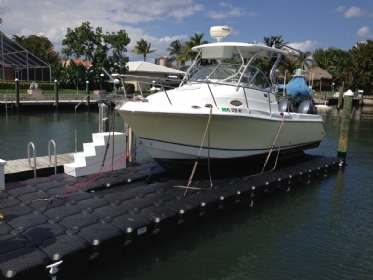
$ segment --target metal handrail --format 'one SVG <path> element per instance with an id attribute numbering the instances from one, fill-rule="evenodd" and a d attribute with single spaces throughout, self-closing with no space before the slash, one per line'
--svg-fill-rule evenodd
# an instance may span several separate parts
<path id="1" fill-rule="evenodd" d="M 32 167 L 30 161 L 30 146 L 32 146 L 33 150 L 34 167 L 34 178 L 37 178 L 37 174 L 36 170 L 37 172 L 36 159 L 36 152 L 35 145 L 31 142 L 29 142 L 28 145 L 27 150 L 28 148 L 28 163 L 30 167 Z"/>
<path id="2" fill-rule="evenodd" d="M 57 157 L 56 142 L 55 144 L 54 140 L 50 140 L 48 143 L 48 149 L 49 161 L 49 165 L 53 164 L 51 162 L 51 155 L 50 144 L 53 144 L 54 148 L 54 164 L 55 174 L 57 174 Z"/>
<path id="3" fill-rule="evenodd" d="M 75 107 L 75 124 L 74 122 L 75 130 L 75 153 L 77 153 L 77 136 L 76 121 L 76 110 L 79 105 L 88 97 L 90 96 L 89 94 L 84 97 L 83 98 Z"/>
<path id="4" fill-rule="evenodd" d="M 207 85 L 208 87 L 213 100 L 216 107 L 218 107 L 215 99 L 210 86 L 208 82 L 207 81 Z"/>

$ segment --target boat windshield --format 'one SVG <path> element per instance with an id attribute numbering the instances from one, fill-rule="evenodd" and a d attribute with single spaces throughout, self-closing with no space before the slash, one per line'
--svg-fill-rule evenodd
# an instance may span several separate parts
<path id="1" fill-rule="evenodd" d="M 243 69 L 242 65 L 222 64 L 217 65 L 212 65 L 206 66 L 200 69 L 190 78 L 190 82 L 204 82 L 215 83 L 232 84 L 243 87 L 249 87 L 269 91 L 270 87 L 270 83 L 264 74 L 258 69 L 252 66 L 248 66 L 242 74 L 241 69 Z"/>

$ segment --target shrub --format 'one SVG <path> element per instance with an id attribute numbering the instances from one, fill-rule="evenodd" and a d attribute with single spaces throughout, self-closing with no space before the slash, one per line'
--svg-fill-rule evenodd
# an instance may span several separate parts
<path id="1" fill-rule="evenodd" d="M 15 82 L 0 82 L 0 89 L 7 90 L 15 90 Z M 43 90 L 53 90 L 54 88 L 54 83 L 38 83 L 39 87 Z M 19 82 L 19 89 L 23 89 L 23 90 L 31 88 L 30 87 L 30 82 Z"/>

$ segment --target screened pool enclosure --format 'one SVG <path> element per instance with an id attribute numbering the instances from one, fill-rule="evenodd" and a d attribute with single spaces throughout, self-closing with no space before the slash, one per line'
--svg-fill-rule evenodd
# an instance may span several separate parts
<path id="1" fill-rule="evenodd" d="M 31 53 L 7 37 L 0 30 L 0 81 L 13 81 L 16 79 L 26 82 L 32 81 L 41 82 L 51 82 L 51 68 L 48 64 L 41 60 Z"/>

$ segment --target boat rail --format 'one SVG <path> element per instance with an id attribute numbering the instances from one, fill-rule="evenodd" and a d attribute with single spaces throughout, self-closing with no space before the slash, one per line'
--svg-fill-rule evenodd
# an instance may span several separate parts
<path id="1" fill-rule="evenodd" d="M 56 144 L 54 140 L 50 140 L 48 143 L 48 153 L 49 161 L 49 165 L 52 165 L 51 158 L 51 151 L 50 147 L 52 143 L 53 144 L 54 150 L 54 164 L 55 174 L 57 174 L 57 155 Z"/>
<path id="2" fill-rule="evenodd" d="M 75 107 L 75 120 L 74 124 L 75 130 L 75 153 L 77 153 L 77 132 L 76 117 L 76 111 L 78 107 L 84 100 L 90 96 L 90 94 L 89 94 L 84 97 L 82 99 Z"/>
<path id="3" fill-rule="evenodd" d="M 33 155 L 33 160 L 34 164 L 33 168 L 34 172 L 34 178 L 37 178 L 37 173 L 36 156 L 36 152 L 35 145 L 31 142 L 29 142 L 27 147 L 28 153 L 28 164 L 31 168 L 32 166 L 30 160 L 30 147 L 32 147 Z"/>
<path id="4" fill-rule="evenodd" d="M 265 94 L 268 94 L 268 102 L 270 117 L 272 116 L 271 99 L 271 92 L 273 95 L 273 87 L 270 83 L 268 88 L 262 88 L 251 85 L 250 81 L 251 83 L 255 79 L 257 75 L 260 70 L 254 67 L 257 71 L 253 75 L 253 76 L 248 83 L 244 83 L 235 81 L 234 83 L 222 82 L 227 80 L 227 78 L 221 81 L 213 81 L 209 80 L 199 81 L 188 81 L 188 85 L 198 84 L 202 83 L 207 85 L 215 106 L 218 107 L 215 96 L 212 89 L 211 85 L 216 85 L 229 86 L 234 87 L 237 92 L 242 87 L 246 106 L 250 114 L 250 109 L 248 99 L 247 89 L 251 89 L 261 91 Z M 122 75 L 120 76 L 125 77 L 136 79 L 137 78 L 152 80 L 152 83 L 148 83 L 155 85 L 155 84 L 159 85 L 161 89 L 165 94 L 170 104 L 173 105 L 170 97 L 165 88 L 165 81 L 180 81 L 185 84 L 185 79 L 167 78 L 156 78 L 149 76 Z"/>

